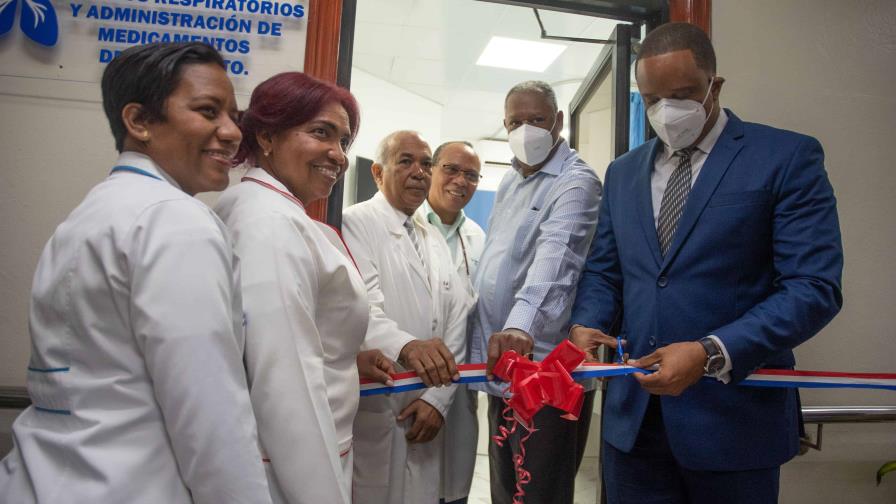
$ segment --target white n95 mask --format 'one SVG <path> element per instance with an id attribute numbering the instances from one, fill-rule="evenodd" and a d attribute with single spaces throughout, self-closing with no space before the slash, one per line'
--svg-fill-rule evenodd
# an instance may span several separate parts
<path id="1" fill-rule="evenodd" d="M 699 137 L 708 118 L 707 114 L 703 106 L 710 95 L 714 80 L 714 76 L 710 83 L 707 93 L 702 102 L 686 99 L 685 100 L 662 98 L 647 109 L 647 115 L 652 127 L 660 139 L 673 150 L 678 150 L 690 146 Z"/>
<path id="2" fill-rule="evenodd" d="M 508 135 L 508 140 L 510 148 L 516 158 L 521 162 L 529 166 L 534 166 L 543 162 L 546 158 L 556 143 L 552 138 L 551 133 L 557 122 L 555 114 L 554 125 L 548 130 L 527 124 L 523 124 L 512 131 Z"/>

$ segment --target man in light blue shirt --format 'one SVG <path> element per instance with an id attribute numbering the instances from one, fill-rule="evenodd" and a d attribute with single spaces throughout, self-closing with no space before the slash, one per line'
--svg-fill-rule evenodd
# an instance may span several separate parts
<path id="1" fill-rule="evenodd" d="M 560 136 L 564 116 L 558 109 L 554 92 L 546 82 L 532 81 L 519 84 L 510 90 L 505 100 L 505 124 L 514 156 L 512 166 L 498 188 L 484 251 L 473 283 L 480 297 L 470 317 L 470 362 L 488 362 L 488 374 L 503 351 L 512 349 L 524 355 L 532 353 L 540 361 L 568 335 L 568 322 L 577 284 L 595 228 L 601 194 L 601 182 L 594 172 Z M 573 504 L 575 474 L 584 450 L 594 393 L 589 391 L 586 396 L 581 419 L 577 423 L 562 419 L 560 411 L 546 406 L 533 418 L 537 430 L 526 443 L 528 454 L 524 467 L 533 475 L 525 490 L 532 502 Z M 518 480 L 512 459 L 519 447 L 519 429 L 502 448 L 493 443 L 489 447 L 492 503 L 511 503 Z M 504 383 L 470 385 L 489 394 L 490 435 L 496 435 L 499 427 L 508 423 L 502 416 Z"/>

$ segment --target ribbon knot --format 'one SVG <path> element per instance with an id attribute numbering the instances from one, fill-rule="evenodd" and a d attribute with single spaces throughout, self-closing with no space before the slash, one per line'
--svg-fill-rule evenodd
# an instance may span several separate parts
<path id="1" fill-rule="evenodd" d="M 569 341 L 564 339 L 541 363 L 534 362 L 512 350 L 505 352 L 496 364 L 493 373 L 500 379 L 510 383 L 509 389 L 513 396 L 507 401 L 516 417 L 527 429 L 532 430 L 532 417 L 546 404 L 566 412 L 561 417 L 570 420 L 577 420 L 580 414 L 584 396 L 584 388 L 572 379 L 571 374 L 585 359 L 585 353 Z"/>

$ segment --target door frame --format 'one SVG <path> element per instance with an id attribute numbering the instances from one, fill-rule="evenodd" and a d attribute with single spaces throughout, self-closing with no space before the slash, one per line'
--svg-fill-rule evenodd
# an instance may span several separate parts
<path id="1" fill-rule="evenodd" d="M 308 0 L 308 22 L 305 49 L 304 73 L 327 82 L 335 83 L 346 88 L 350 88 L 350 82 L 356 9 L 356 0 Z M 313 202 L 305 208 L 309 216 L 339 229 L 341 225 L 342 215 L 343 178 L 335 185 L 330 197 Z"/>
<path id="2" fill-rule="evenodd" d="M 598 57 L 596 62 L 570 102 L 569 109 L 570 146 L 577 148 L 577 131 L 581 110 L 587 103 L 606 78 L 611 78 L 611 134 L 613 138 L 613 159 L 629 151 L 630 108 L 629 91 L 631 87 L 630 76 L 630 64 L 632 53 L 632 40 L 640 31 L 638 25 L 626 24 L 618 24 L 610 38 L 616 43 L 605 46 Z M 626 71 L 616 71 L 623 64 Z"/>

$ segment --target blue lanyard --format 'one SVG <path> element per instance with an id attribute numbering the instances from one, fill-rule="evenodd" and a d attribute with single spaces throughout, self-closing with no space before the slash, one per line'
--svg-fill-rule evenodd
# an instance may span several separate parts
<path id="1" fill-rule="evenodd" d="M 149 177 L 154 178 L 152 179 L 162 180 L 161 178 L 151 173 L 136 167 L 124 165 L 120 165 L 113 168 L 110 173 L 121 172 L 130 172 Z"/>

